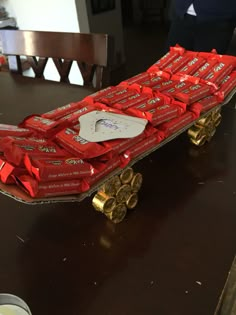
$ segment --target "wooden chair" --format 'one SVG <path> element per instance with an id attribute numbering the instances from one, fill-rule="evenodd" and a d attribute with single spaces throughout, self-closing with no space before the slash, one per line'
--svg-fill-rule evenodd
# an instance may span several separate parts
<path id="1" fill-rule="evenodd" d="M 2 51 L 4 55 L 8 56 L 9 69 L 14 73 L 23 74 L 23 70 L 21 56 L 26 56 L 28 63 L 33 70 L 36 78 L 44 78 L 44 71 L 49 58 L 52 58 L 60 77 L 61 82 L 69 82 L 69 75 L 73 61 L 76 61 L 80 70 L 84 82 L 83 86 L 92 86 L 98 89 L 109 85 L 109 71 L 113 61 L 113 38 L 106 34 L 92 34 L 72 33 L 33 31 L 11 30 L 0 30 L 0 35 L 2 43 Z"/>

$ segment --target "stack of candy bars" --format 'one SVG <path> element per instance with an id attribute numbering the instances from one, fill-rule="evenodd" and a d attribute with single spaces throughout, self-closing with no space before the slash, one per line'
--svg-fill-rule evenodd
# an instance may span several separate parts
<path id="1" fill-rule="evenodd" d="M 155 147 L 162 141 L 197 119 L 204 113 L 223 102 L 236 86 L 236 57 L 231 56 L 219 55 L 215 52 L 208 53 L 187 51 L 180 46 L 170 47 L 169 52 L 144 72 L 128 79 L 115 86 L 111 86 L 87 97 L 80 101 L 68 104 L 43 114 L 26 117 L 18 126 L 0 124 L 0 178 L 3 184 L 17 184 L 33 198 L 41 198 L 64 195 L 79 194 L 87 191 L 115 169 L 126 167 L 132 160 Z M 148 123 L 143 133 L 134 138 L 112 140 L 96 143 L 87 141 L 79 136 L 80 127 L 78 121 L 79 117 L 93 110 L 99 110 L 148 119 Z"/>

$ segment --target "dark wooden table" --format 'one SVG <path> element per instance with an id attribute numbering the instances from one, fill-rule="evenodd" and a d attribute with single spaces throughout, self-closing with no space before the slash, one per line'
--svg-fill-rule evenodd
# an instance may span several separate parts
<path id="1" fill-rule="evenodd" d="M 34 315 L 48 314 L 67 315 L 158 315 L 208 315 L 213 314 L 235 254 L 236 242 L 236 149 L 236 112 L 231 103 L 223 108 L 223 121 L 211 143 L 201 148 L 195 148 L 189 142 L 185 133 L 136 164 L 134 169 L 143 173 L 144 181 L 138 206 L 134 211 L 130 211 L 125 221 L 118 225 L 114 225 L 92 209 L 91 202 L 89 198 L 80 203 L 61 203 L 30 206 L 0 194 L 0 291 L 18 295 L 28 303 Z M 89 92 L 78 87 L 17 77 L 13 78 L 8 73 L 0 73 L 0 122 L 9 123 L 17 123 L 28 114 L 39 113 L 84 97 Z"/>

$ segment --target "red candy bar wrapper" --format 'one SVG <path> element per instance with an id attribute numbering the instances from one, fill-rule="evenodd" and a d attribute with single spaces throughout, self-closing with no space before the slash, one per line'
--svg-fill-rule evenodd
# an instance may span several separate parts
<path id="1" fill-rule="evenodd" d="M 188 108 L 188 111 L 193 113 L 194 115 L 195 120 L 196 119 L 199 118 L 202 111 L 202 106 L 201 104 L 196 102 L 196 103 L 191 104 Z"/>
<path id="2" fill-rule="evenodd" d="M 93 185 L 103 178 L 108 175 L 113 171 L 119 167 L 120 167 L 121 163 L 120 158 L 117 156 L 116 156 L 105 163 L 97 162 L 93 162 L 93 167 L 95 168 L 96 172 L 91 176 L 85 179 L 88 183 L 90 187 L 91 186 Z"/>
<path id="3" fill-rule="evenodd" d="M 132 160 L 136 158 L 145 152 L 153 148 L 158 144 L 160 140 L 156 133 L 137 143 L 131 147 L 127 150 L 121 155 L 122 167 L 124 167 Z"/>
<path id="4" fill-rule="evenodd" d="M 127 89 L 121 89 L 117 91 L 101 98 L 100 102 L 105 104 L 109 106 L 111 106 L 116 103 L 117 103 L 122 100 L 127 98 L 136 94 L 136 91 Z"/>
<path id="5" fill-rule="evenodd" d="M 100 101 L 102 97 L 109 95 L 110 93 L 114 93 L 116 91 L 123 89 L 123 88 L 119 86 L 113 87 L 115 86 L 110 86 L 106 88 L 98 91 L 84 98 L 83 100 L 90 103 L 94 101 L 94 102 L 98 102 Z"/>
<path id="6" fill-rule="evenodd" d="M 169 75 L 165 78 L 164 76 L 157 76 L 153 77 L 148 80 L 141 82 L 140 81 L 140 85 L 142 85 L 144 87 L 149 87 L 151 88 L 156 85 L 166 80 L 168 80 L 170 76 Z"/>
<path id="7" fill-rule="evenodd" d="M 77 179 L 90 176 L 94 173 L 94 168 L 88 163 L 80 159 L 75 157 L 69 158 L 47 159 L 30 159 L 27 154 L 25 157 L 25 165 L 28 172 L 40 182 L 59 180 L 73 179 Z"/>
<path id="8" fill-rule="evenodd" d="M 146 81 L 150 79 L 150 74 L 148 72 L 144 72 L 139 74 L 138 74 L 130 78 L 125 80 L 126 81 L 122 81 L 119 85 L 119 86 L 123 86 L 124 84 L 124 86 L 131 85 L 135 83 L 140 84 L 142 82 Z"/>
<path id="9" fill-rule="evenodd" d="M 184 74 L 191 75 L 197 71 L 201 66 L 206 63 L 206 60 L 204 58 L 200 57 L 193 57 L 193 58 L 189 60 L 187 64 L 182 68 L 179 70 L 179 74 Z"/>
<path id="10" fill-rule="evenodd" d="M 164 69 L 166 67 L 181 54 L 183 53 L 183 51 L 176 49 L 174 48 L 176 47 L 171 47 L 170 51 L 168 52 L 155 63 L 154 64 L 153 66 L 157 66 L 160 69 Z"/>
<path id="11" fill-rule="evenodd" d="M 37 198 L 44 197 L 50 197 L 66 195 L 78 194 L 86 191 L 89 190 L 89 186 L 87 182 L 82 179 L 67 180 L 59 181 L 54 181 L 42 183 L 40 183 L 35 179 L 28 175 L 24 175 L 16 178 L 16 180 L 17 184 L 27 192 L 30 196 L 34 198 L 37 197 Z"/>
<path id="12" fill-rule="evenodd" d="M 136 137 L 132 138 L 124 139 L 117 139 L 105 141 L 102 143 L 107 147 L 111 149 L 111 150 L 117 154 L 119 154 L 126 150 L 135 143 L 136 143 L 141 140 L 145 138 L 145 132 L 142 133 Z"/>
<path id="13" fill-rule="evenodd" d="M 206 61 L 197 71 L 192 74 L 195 78 L 196 77 L 202 78 L 208 75 L 212 69 L 213 66 L 217 64 L 217 60 L 213 59 L 209 59 L 211 60 Z"/>
<path id="14" fill-rule="evenodd" d="M 25 128 L 21 128 L 15 125 L 1 124 L 0 125 L 0 138 L 7 136 L 9 136 L 24 137 L 29 136 L 33 134 L 33 131 Z"/>
<path id="15" fill-rule="evenodd" d="M 9 142 L 13 143 L 17 145 L 29 145 L 34 144 L 32 145 L 42 144 L 46 144 L 48 143 L 48 139 L 33 137 L 26 138 L 24 137 L 6 136 L 8 137 L 0 138 L 0 151 L 3 152 L 4 150 L 4 146 Z"/>
<path id="16" fill-rule="evenodd" d="M 207 96 L 211 95 L 214 91 L 214 87 L 206 84 L 199 83 L 194 85 L 193 85 L 186 89 L 180 92 L 175 95 L 175 98 L 187 104 L 190 104 L 195 102 Z"/>
<path id="17" fill-rule="evenodd" d="M 2 183 L 7 184 L 15 184 L 14 176 L 18 176 L 25 175 L 28 173 L 26 169 L 25 168 L 17 167 L 11 164 L 7 161 L 2 159 L 0 159 L 0 179 Z"/>
<path id="18" fill-rule="evenodd" d="M 170 88 L 169 88 L 162 90 L 162 93 L 170 96 L 175 97 L 176 94 L 187 88 L 191 85 L 191 83 L 187 81 L 181 81 L 183 82 L 179 82 Z"/>
<path id="19" fill-rule="evenodd" d="M 52 120 L 56 120 L 64 116 L 71 114 L 71 113 L 88 105 L 89 105 L 88 102 L 82 101 L 81 102 L 77 102 L 71 103 L 68 104 L 57 108 L 41 115 L 42 117 L 47 118 Z"/>
<path id="20" fill-rule="evenodd" d="M 154 93 L 154 95 L 156 91 L 161 92 L 164 90 L 165 90 L 169 89 L 173 87 L 180 82 L 178 81 L 180 80 L 167 80 L 169 81 L 164 81 L 152 87 L 152 89 Z"/>
<path id="21" fill-rule="evenodd" d="M 24 120 L 19 126 L 24 126 L 24 127 L 32 129 L 43 135 L 44 137 L 49 138 L 51 137 L 62 129 L 65 128 L 66 124 L 64 122 L 64 126 L 61 122 L 57 121 L 54 121 L 50 119 L 44 118 L 40 116 L 34 115 L 27 117 Z"/>
<path id="22" fill-rule="evenodd" d="M 190 123 L 195 119 L 196 119 L 194 113 L 190 112 L 186 112 L 181 116 L 170 121 L 164 123 L 158 126 L 158 128 L 164 132 L 167 137 L 182 129 L 182 128 L 186 126 Z"/>
<path id="23" fill-rule="evenodd" d="M 87 105 L 79 109 L 74 112 L 60 118 L 58 121 L 62 126 L 65 126 L 66 123 L 68 127 L 75 125 L 73 124 L 78 124 L 79 118 L 80 117 L 85 114 L 95 110 L 95 107 L 92 105 L 88 105 L 88 102 Z"/>
<path id="24" fill-rule="evenodd" d="M 179 116 L 180 116 L 183 111 L 184 110 L 179 107 L 171 104 L 165 104 L 160 106 L 159 106 L 154 109 L 151 110 L 146 113 L 146 119 L 148 119 L 153 126 L 156 126 L 166 121 L 168 121 Z"/>
<path id="25" fill-rule="evenodd" d="M 131 107 L 139 104 L 144 102 L 148 100 L 149 97 L 147 95 L 143 94 L 142 95 L 138 93 L 137 93 L 133 95 L 114 104 L 113 107 L 118 109 L 121 110 L 125 110 Z"/>
<path id="26" fill-rule="evenodd" d="M 164 104 L 165 103 L 170 103 L 170 99 L 164 95 L 158 94 L 160 95 L 153 98 L 152 98 L 145 102 L 132 107 L 133 108 L 129 108 L 126 112 L 127 114 L 131 114 L 132 115 L 137 116 L 136 113 L 137 111 L 144 112 L 145 112 L 149 110 L 153 109 L 159 106 Z M 143 115 L 142 118 L 144 118 Z"/>
<path id="27" fill-rule="evenodd" d="M 65 148 L 67 151 L 78 157 L 82 159 L 88 159 L 97 157 L 109 152 L 111 148 L 108 148 L 100 144 L 93 142 L 89 142 L 86 140 L 80 137 L 78 133 L 71 129 L 67 128 L 58 133 L 55 138 L 58 144 Z"/>
<path id="28" fill-rule="evenodd" d="M 169 65 L 162 69 L 165 71 L 171 74 L 177 73 L 180 69 L 181 69 L 188 63 L 189 59 L 187 56 L 178 56 L 177 58 L 172 61 Z"/>
<path id="29" fill-rule="evenodd" d="M 231 73 L 234 67 L 233 64 L 225 62 L 221 62 L 214 65 L 214 66 L 208 74 L 202 78 L 207 81 L 209 81 L 217 85 L 221 85 L 220 84 L 225 77 Z"/>
<path id="30" fill-rule="evenodd" d="M 205 112 L 216 106 L 220 104 L 219 96 L 218 98 L 216 95 L 213 95 L 206 97 L 200 100 L 196 103 L 195 103 L 190 106 L 198 104 L 202 107 L 201 111 L 204 112 Z"/>
<path id="31" fill-rule="evenodd" d="M 232 91 L 236 88 L 236 71 L 233 71 L 233 72 L 224 78 L 220 87 L 219 91 L 216 92 L 217 96 L 218 94 L 223 101 L 230 93 Z"/>
<path id="32" fill-rule="evenodd" d="M 1 147 L 3 148 L 4 156 L 9 162 L 14 164 L 15 165 L 20 166 L 18 165 L 23 165 L 23 161 L 25 154 L 27 154 L 32 157 L 47 157 L 45 158 L 54 157 L 63 157 L 69 154 L 63 150 L 56 145 L 55 143 L 48 141 L 48 143 L 44 144 L 33 143 L 23 142 L 20 144 L 16 144 L 13 139 L 8 139 L 8 137 L 1 139 Z"/>

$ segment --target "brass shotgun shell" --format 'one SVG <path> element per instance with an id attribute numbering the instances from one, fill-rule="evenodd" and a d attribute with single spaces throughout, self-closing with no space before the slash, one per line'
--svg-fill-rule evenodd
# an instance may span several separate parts
<path id="1" fill-rule="evenodd" d="M 108 213 L 112 211 L 116 204 L 116 201 L 114 197 L 111 197 L 102 192 L 99 192 L 93 197 L 92 204 L 94 207 L 96 211 L 105 212 L 103 213 Z"/>
<path id="2" fill-rule="evenodd" d="M 131 190 L 134 192 L 138 192 L 140 189 L 142 185 L 143 179 L 143 177 L 141 173 L 136 173 L 133 177 L 132 181 L 131 182 Z"/>
<path id="3" fill-rule="evenodd" d="M 120 203 L 116 205 L 110 213 L 106 213 L 106 215 L 111 221 L 115 223 L 119 223 L 125 218 L 127 211 L 126 205 L 124 203 Z"/>
<path id="4" fill-rule="evenodd" d="M 120 179 L 122 183 L 122 184 L 126 184 L 130 183 L 130 182 L 132 179 L 134 173 L 132 168 L 129 167 L 129 168 L 124 169 L 120 175 Z"/>

